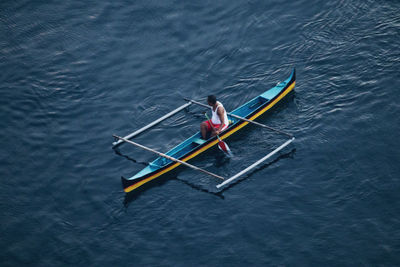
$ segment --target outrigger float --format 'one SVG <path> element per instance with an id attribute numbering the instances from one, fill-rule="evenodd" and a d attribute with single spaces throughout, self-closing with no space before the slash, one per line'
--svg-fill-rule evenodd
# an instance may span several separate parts
<path id="1" fill-rule="evenodd" d="M 181 165 L 183 165 L 224 181 L 215 187 L 219 188 L 223 187 L 247 173 L 274 155 L 294 141 L 295 137 L 291 134 L 282 131 L 254 121 L 256 119 L 274 106 L 294 89 L 295 85 L 295 70 L 294 68 L 289 78 L 270 89 L 241 106 L 232 111 L 227 113 L 228 117 L 231 122 L 228 128 L 223 131 L 219 136 L 222 140 L 227 138 L 250 123 L 273 131 L 280 134 L 287 136 L 288 140 L 268 154 L 238 173 L 229 178 L 225 178 L 193 165 L 186 162 L 219 143 L 216 136 L 212 137 L 207 140 L 202 140 L 200 131 L 198 132 L 172 149 L 165 153 L 160 152 L 130 140 L 134 137 L 193 104 L 210 108 L 209 106 L 190 99 L 185 99 L 188 102 L 146 126 L 124 137 L 113 135 L 117 140 L 112 144 L 114 148 L 124 143 L 129 143 L 138 147 L 156 154 L 159 156 L 147 166 L 130 178 L 126 178 L 122 177 L 122 184 L 125 192 L 128 193 L 150 182 L 176 168 Z"/>

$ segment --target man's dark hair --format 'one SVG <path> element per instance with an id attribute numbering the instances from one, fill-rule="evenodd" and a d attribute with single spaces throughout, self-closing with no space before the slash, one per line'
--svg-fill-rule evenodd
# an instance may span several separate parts
<path id="1" fill-rule="evenodd" d="M 214 95 L 209 95 L 207 99 L 208 102 L 213 105 L 217 102 L 216 96 Z"/>

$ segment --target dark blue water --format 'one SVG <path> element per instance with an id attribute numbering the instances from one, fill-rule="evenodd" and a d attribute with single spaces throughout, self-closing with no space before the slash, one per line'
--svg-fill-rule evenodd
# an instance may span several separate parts
<path id="1" fill-rule="evenodd" d="M 400 146 L 398 142 L 400 129 L 399 71 L 400 67 L 400 2 L 387 0 L 274 1 L 210 1 L 198 3 L 187 1 L 1 1 L 0 6 L 0 178 L 0 266 L 379 266 L 400 265 Z M 295 134 L 296 142 L 226 191 L 214 195 L 216 181 L 187 169 L 131 199 L 126 200 L 119 177 L 133 175 L 155 156 L 123 144 L 118 155 L 111 147 L 113 133 L 126 135 L 184 103 L 182 97 L 201 99 L 211 93 L 216 94 L 229 111 L 288 77 L 292 66 L 297 68 L 297 82 L 294 95 L 259 121 Z M 221 156 L 218 150 L 211 151 L 192 163 L 229 177 L 263 156 L 284 141 L 282 137 L 256 127 L 250 127 L 228 142 L 236 157 L 230 161 Z M 164 152 L 194 133 L 203 119 L 200 108 L 192 108 L 177 115 L 135 140 Z"/>

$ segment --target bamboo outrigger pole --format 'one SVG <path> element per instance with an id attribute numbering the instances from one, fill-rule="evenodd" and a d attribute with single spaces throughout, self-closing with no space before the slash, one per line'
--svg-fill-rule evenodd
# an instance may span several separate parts
<path id="1" fill-rule="evenodd" d="M 179 112 L 185 108 L 191 105 L 192 104 L 189 100 L 189 102 L 179 107 L 160 118 L 147 125 L 140 129 L 124 137 L 124 139 L 130 139 L 139 134 L 154 126 L 164 120 L 170 117 Z M 122 139 L 117 140 L 119 141 L 113 142 L 113 147 L 115 147 L 123 143 L 125 141 Z"/>
<path id="2" fill-rule="evenodd" d="M 267 155 L 254 163 L 238 173 L 234 175 L 220 184 L 219 184 L 215 187 L 220 188 L 238 178 L 249 172 L 249 171 L 253 169 L 281 150 L 295 140 L 294 136 L 293 138 L 288 140 L 283 144 Z"/>
<path id="3" fill-rule="evenodd" d="M 223 177 L 198 167 L 190 164 L 188 163 L 162 153 L 150 148 L 137 143 L 122 137 L 115 135 L 113 135 L 114 137 L 118 139 L 136 146 L 148 151 L 152 152 L 170 160 L 174 161 L 198 171 L 202 172 L 206 174 L 214 177 L 220 179 L 224 180 L 224 178 Z"/>

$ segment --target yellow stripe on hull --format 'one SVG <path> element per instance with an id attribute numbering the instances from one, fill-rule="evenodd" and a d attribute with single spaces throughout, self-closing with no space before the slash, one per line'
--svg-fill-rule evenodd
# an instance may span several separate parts
<path id="1" fill-rule="evenodd" d="M 162 171 L 161 171 L 126 188 L 123 190 L 127 193 L 132 191 L 146 183 L 174 169 L 182 164 L 179 163 L 174 163 L 174 164 Z M 254 120 L 261 115 L 271 108 L 284 97 L 290 92 L 292 91 L 295 86 L 295 80 L 281 95 L 269 104 L 264 108 L 248 119 Z M 182 159 L 182 161 L 187 161 L 193 158 L 218 143 L 218 139 L 214 140 L 214 141 L 195 152 Z M 221 136 L 220 139 L 224 139 L 236 132 L 240 129 L 250 123 L 245 121 L 243 123 L 231 131 Z"/>

